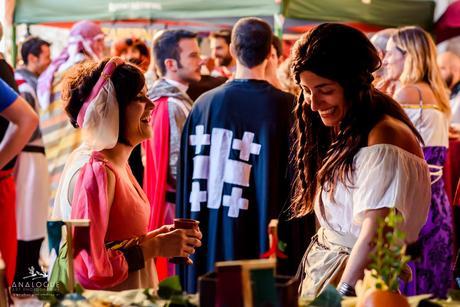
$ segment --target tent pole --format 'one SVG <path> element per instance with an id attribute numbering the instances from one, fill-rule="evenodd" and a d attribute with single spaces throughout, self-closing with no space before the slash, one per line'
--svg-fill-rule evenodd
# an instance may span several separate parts
<path id="1" fill-rule="evenodd" d="M 16 68 L 17 54 L 18 49 L 16 43 L 16 34 L 17 36 L 16 29 L 16 25 L 14 22 L 12 25 L 12 44 L 11 48 L 12 64 L 14 68 Z"/>
<path id="2" fill-rule="evenodd" d="M 283 36 L 283 31 L 284 21 L 285 19 L 283 15 L 279 14 L 274 14 L 274 35 L 277 36 L 282 42 Z"/>

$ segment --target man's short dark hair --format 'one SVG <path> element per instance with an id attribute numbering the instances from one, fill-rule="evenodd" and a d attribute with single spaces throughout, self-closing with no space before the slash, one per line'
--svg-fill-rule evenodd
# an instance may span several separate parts
<path id="1" fill-rule="evenodd" d="M 196 33 L 186 30 L 166 30 L 161 33 L 154 39 L 153 46 L 153 53 L 155 64 L 163 77 L 166 73 L 166 67 L 164 63 L 166 59 L 175 59 L 180 67 L 180 54 L 179 41 L 182 39 L 193 39 L 197 37 Z"/>
<path id="2" fill-rule="evenodd" d="M 28 64 L 28 55 L 31 54 L 37 57 L 42 53 L 42 51 L 41 47 L 44 45 L 49 47 L 50 43 L 37 37 L 30 37 L 22 44 L 21 51 L 21 56 L 23 60 L 26 65 Z"/>
<path id="3" fill-rule="evenodd" d="M 223 29 L 212 33 L 211 36 L 211 38 L 219 38 L 224 39 L 227 45 L 230 45 L 231 41 L 231 30 L 225 29 Z"/>
<path id="4" fill-rule="evenodd" d="M 281 39 L 274 35 L 272 37 L 272 46 L 274 47 L 278 58 L 282 56 L 283 52 L 282 43 Z"/>
<path id="5" fill-rule="evenodd" d="M 261 64 L 267 58 L 270 53 L 273 34 L 270 25 L 261 19 L 253 17 L 240 19 L 236 24 L 232 32 L 232 43 L 236 56 L 240 63 L 249 68 L 251 68 Z"/>

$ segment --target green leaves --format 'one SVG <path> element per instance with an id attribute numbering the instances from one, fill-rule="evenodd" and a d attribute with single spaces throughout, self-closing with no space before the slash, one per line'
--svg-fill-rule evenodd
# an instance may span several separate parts
<path id="1" fill-rule="evenodd" d="M 321 294 L 312 301 L 308 306 L 323 307 L 340 307 L 341 303 L 342 297 L 335 287 L 331 286 L 332 285 L 327 285 L 325 289 L 321 292 Z"/>
<path id="2" fill-rule="evenodd" d="M 405 233 L 399 229 L 400 226 L 404 218 L 393 209 L 385 219 L 380 219 L 377 231 L 373 243 L 375 246 L 375 252 L 370 256 L 371 260 L 370 268 L 375 270 L 372 276 L 376 278 L 381 278 L 390 291 L 397 291 L 399 287 L 399 277 L 410 259 L 410 257 L 405 255 L 406 247 L 404 243 Z M 381 289 L 383 285 L 378 284 Z"/>
<path id="3" fill-rule="evenodd" d="M 159 286 L 158 295 L 160 297 L 163 299 L 171 299 L 172 296 L 181 295 L 182 293 L 182 288 L 180 284 L 179 277 L 177 276 L 174 276 L 167 278 L 161 282 L 160 282 Z"/>

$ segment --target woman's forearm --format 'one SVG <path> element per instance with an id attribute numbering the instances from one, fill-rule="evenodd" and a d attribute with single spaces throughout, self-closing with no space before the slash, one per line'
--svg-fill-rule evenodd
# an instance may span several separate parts
<path id="1" fill-rule="evenodd" d="M 5 134 L 4 140 L 0 144 L 0 168 L 2 168 L 18 154 L 27 143 L 37 125 L 37 121 L 31 120 L 30 122 L 26 121 L 19 125 L 12 123 L 10 123 Z"/>
<path id="2" fill-rule="evenodd" d="M 370 255 L 373 250 L 372 241 L 374 239 L 378 226 L 379 220 L 385 218 L 389 212 L 389 208 L 380 208 L 382 209 L 369 210 L 365 212 L 359 236 L 357 241 L 353 247 L 350 256 L 339 284 L 343 282 L 355 287 L 356 282 L 364 276 L 364 270 L 368 265 L 370 261 Z"/>
<path id="3" fill-rule="evenodd" d="M 358 239 L 353 248 L 339 284 L 344 282 L 352 286 L 354 286 L 358 280 L 364 276 L 364 270 L 369 263 L 370 258 L 369 258 L 372 248 L 370 245 L 372 238 L 366 238 Z"/>
<path id="4" fill-rule="evenodd" d="M 4 167 L 7 163 L 17 155 L 27 143 L 32 135 L 38 124 L 38 117 L 28 103 L 19 96 L 12 105 L 3 111 L 0 115 L 6 118 L 10 123 L 3 139 L 0 144 L 0 169 Z"/>

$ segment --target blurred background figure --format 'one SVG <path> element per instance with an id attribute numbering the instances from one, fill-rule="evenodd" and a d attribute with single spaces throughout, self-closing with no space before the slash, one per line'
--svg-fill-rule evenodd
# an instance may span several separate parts
<path id="1" fill-rule="evenodd" d="M 16 202 L 16 212 L 18 245 L 17 266 L 15 279 L 16 283 L 29 281 L 23 277 L 30 276 L 31 268 L 38 272 L 42 272 L 39 265 L 40 249 L 46 234 L 46 221 L 48 216 L 49 200 L 49 178 L 46 157 L 40 128 L 38 127 L 18 157 L 15 168 L 15 177 L 17 193 Z M 38 77 L 51 63 L 49 43 L 37 37 L 30 37 L 23 44 L 21 48 L 21 55 L 25 66 L 16 70 L 15 77 L 21 96 L 27 101 L 37 114 L 39 113 L 38 101 L 36 93 Z M 33 294 L 32 288 L 11 289 L 16 293 L 23 292 Z M 42 278 L 43 283 L 47 278 Z"/>
<path id="2" fill-rule="evenodd" d="M 211 34 L 210 38 L 211 56 L 215 60 L 215 65 L 214 69 L 211 73 L 212 76 L 221 76 L 231 80 L 236 69 L 236 60 L 232 56 L 230 52 L 231 34 L 231 30 L 220 30 Z"/>
<path id="3" fill-rule="evenodd" d="M 148 70 L 150 63 L 151 59 L 150 55 L 150 51 L 145 42 L 139 39 L 133 39 L 131 46 L 129 43 L 132 41 L 128 40 L 128 45 L 129 47 L 127 52 L 126 57 L 128 61 L 135 64 L 139 66 L 144 73 Z"/>
<path id="4" fill-rule="evenodd" d="M 436 50 L 434 42 L 429 34 L 419 27 L 412 26 L 401 28 L 391 36 L 386 48 L 387 52 L 383 62 L 387 77 L 395 81 L 399 81 L 401 85 L 394 95 L 394 99 L 400 103 L 424 140 L 423 146 L 424 156 L 430 169 L 432 183 L 431 187 L 432 195 L 429 215 L 426 223 L 420 232 L 417 245 L 421 255 L 410 262 L 413 276 L 412 281 L 404 285 L 402 291 L 407 295 L 413 295 L 425 293 L 431 293 L 438 297 L 444 298 L 451 284 L 451 268 L 453 257 L 453 235 L 452 214 L 442 175 L 448 147 L 448 132 L 450 113 L 450 104 L 446 89 L 439 69 L 436 62 Z"/>
<path id="5" fill-rule="evenodd" d="M 151 87 L 151 82 L 147 76 L 150 71 L 148 71 L 151 60 L 151 52 L 145 42 L 139 38 L 134 37 L 130 38 L 122 38 L 114 43 L 111 48 L 111 56 L 118 56 L 129 62 L 137 65 L 143 72 L 146 79 L 147 86 Z M 144 169 L 142 162 L 141 146 L 139 143 L 134 149 L 129 159 L 129 164 L 136 179 L 141 186 L 143 185 Z"/>
<path id="6" fill-rule="evenodd" d="M 379 57 L 383 60 L 385 56 L 387 43 L 392 34 L 396 33 L 396 29 L 392 28 L 388 28 L 377 32 L 370 38 L 370 40 L 378 52 Z M 385 67 L 382 65 L 378 70 L 373 73 L 374 79 L 374 83 L 375 87 L 384 92 L 390 95 L 390 96 L 394 94 L 395 89 L 397 85 L 397 82 L 385 77 Z"/>
<path id="7" fill-rule="evenodd" d="M 450 51 L 446 51 L 438 55 L 437 62 L 442 76 L 450 92 L 450 100 L 452 116 L 451 117 L 451 124 L 450 131 L 451 137 L 460 138 L 460 57 L 456 54 Z"/>
<path id="8" fill-rule="evenodd" d="M 300 88 L 299 87 L 292 76 L 290 66 L 290 59 L 286 59 L 285 61 L 280 64 L 277 70 L 277 76 L 281 86 L 281 89 L 286 92 L 288 92 L 292 94 L 297 97 L 300 92 Z"/>
<path id="9" fill-rule="evenodd" d="M 51 180 L 51 195 L 50 202 L 53 204 L 60 177 L 67 159 L 72 151 L 78 147 L 81 143 L 81 137 L 79 129 L 75 129 L 69 122 L 64 110 L 64 106 L 60 92 L 62 79 L 67 70 L 76 64 L 84 61 L 91 60 L 96 61 L 102 58 L 104 49 L 104 34 L 100 26 L 90 21 L 84 21 L 77 22 L 71 29 L 67 45 L 61 53 L 42 74 L 38 79 L 37 94 L 41 111 L 40 113 L 41 125 L 46 155 L 48 162 L 48 168 Z M 67 200 L 67 195 L 62 197 Z"/>
<path id="10" fill-rule="evenodd" d="M 123 38 L 117 41 L 112 45 L 111 50 L 111 56 L 118 56 L 132 63 L 137 65 L 141 68 L 144 73 L 148 70 L 150 64 L 151 58 L 150 51 L 146 43 L 142 40 L 133 36 L 132 38 Z"/>
<path id="11" fill-rule="evenodd" d="M 126 55 L 128 47 L 127 42 L 127 38 L 122 38 L 113 42 L 110 49 L 110 56 L 116 56 L 123 57 Z"/>
<path id="12" fill-rule="evenodd" d="M 270 55 L 267 62 L 265 73 L 266 80 L 275 87 L 282 90 L 282 86 L 278 78 L 277 74 L 277 70 L 279 65 L 282 61 L 282 41 L 274 35 L 272 37 L 272 44 L 271 48 Z"/>

